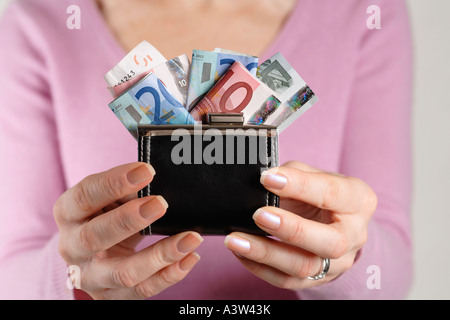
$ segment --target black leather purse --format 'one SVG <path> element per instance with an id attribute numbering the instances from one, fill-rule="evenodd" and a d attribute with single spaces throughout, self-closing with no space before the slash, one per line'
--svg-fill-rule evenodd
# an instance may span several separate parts
<path id="1" fill-rule="evenodd" d="M 208 114 L 208 124 L 198 125 L 144 125 L 138 127 L 139 161 L 149 163 L 154 167 L 156 174 L 152 182 L 138 193 L 140 198 L 151 194 L 163 196 L 169 205 L 166 214 L 150 226 L 140 232 L 144 235 L 157 234 L 170 235 L 185 231 L 192 230 L 204 234 L 224 235 L 234 231 L 263 235 L 263 231 L 257 227 L 252 218 L 253 213 L 259 208 L 265 206 L 279 206 L 279 197 L 266 190 L 260 183 L 260 174 L 271 167 L 278 166 L 278 136 L 276 127 L 264 125 L 244 125 L 243 114 Z"/>

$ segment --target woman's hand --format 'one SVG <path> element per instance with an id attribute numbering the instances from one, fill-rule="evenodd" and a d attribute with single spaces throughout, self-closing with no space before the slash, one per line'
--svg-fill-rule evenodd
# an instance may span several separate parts
<path id="1" fill-rule="evenodd" d="M 65 192 L 56 202 L 54 208 L 54 216 L 60 232 L 59 249 L 61 255 L 68 265 L 77 265 L 81 268 L 80 288 L 95 299 L 141 299 L 153 296 L 183 279 L 200 259 L 194 251 L 203 240 L 198 233 L 186 232 L 164 239 L 138 252 L 134 248 L 142 238 L 138 232 L 163 216 L 167 208 L 167 202 L 160 196 L 151 196 L 137 199 L 136 193 L 150 183 L 155 173 L 150 165 L 143 163 L 132 163 L 116 167 L 108 171 L 89 176 Z"/>
<path id="2" fill-rule="evenodd" d="M 352 267 L 358 252 L 366 241 L 369 221 L 376 208 L 377 199 L 375 194 L 368 185 L 358 179 L 321 171 L 299 162 L 290 162 L 280 167 L 270 169 L 262 174 L 261 181 L 265 188 L 281 197 L 281 208 L 265 207 L 258 209 L 252 217 L 259 227 L 274 237 L 262 237 L 240 233 L 231 233 L 225 240 L 225 245 L 234 252 L 243 265 L 258 277 L 278 287 L 296 290 L 311 287 L 330 281 Z M 328 274 L 322 279 L 313 281 L 307 278 L 320 274 L 323 267 L 323 258 L 330 258 L 331 264 Z"/>

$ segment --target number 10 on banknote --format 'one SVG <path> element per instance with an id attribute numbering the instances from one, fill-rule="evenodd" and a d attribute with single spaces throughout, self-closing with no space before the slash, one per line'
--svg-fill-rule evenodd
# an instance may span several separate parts
<path id="1" fill-rule="evenodd" d="M 225 74 L 196 106 L 190 113 L 196 121 L 204 121 L 207 113 L 243 113 L 246 120 L 250 118 L 262 106 L 268 104 L 272 104 L 272 109 L 276 109 L 281 102 L 275 97 L 275 93 L 269 88 L 256 78 L 239 62 L 235 62 Z"/>

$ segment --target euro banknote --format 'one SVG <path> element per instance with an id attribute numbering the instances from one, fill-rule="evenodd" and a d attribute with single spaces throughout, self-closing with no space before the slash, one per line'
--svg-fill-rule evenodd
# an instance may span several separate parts
<path id="1" fill-rule="evenodd" d="M 167 61 L 167 60 L 159 51 L 146 41 L 143 41 L 134 48 L 113 68 L 105 74 L 104 78 L 107 83 L 108 87 L 114 87 L 128 81 L 134 77 L 138 76 Z"/>
<path id="2" fill-rule="evenodd" d="M 168 124 L 197 124 L 193 118 L 180 102 L 171 95 L 167 89 L 154 73 L 150 73 L 116 99 L 109 104 L 110 108 L 132 135 L 136 138 L 137 126 L 141 124 L 153 124 L 157 125 Z"/>
<path id="3" fill-rule="evenodd" d="M 288 62 L 280 52 L 278 52 L 259 65 L 257 69 L 256 76 L 260 81 L 264 83 L 276 93 L 278 98 L 282 101 L 286 101 L 304 86 L 306 84 L 295 70 Z"/>
<path id="4" fill-rule="evenodd" d="M 109 89 L 114 98 L 118 97 L 120 95 L 151 72 L 155 74 L 158 78 L 166 87 L 171 94 L 184 106 L 186 105 L 187 92 L 188 86 L 188 78 L 190 66 L 188 56 L 184 54 L 159 65 L 140 75 L 136 76 L 125 82 Z"/>
<path id="5" fill-rule="evenodd" d="M 237 61 L 229 69 L 195 107 L 190 113 L 196 121 L 205 121 L 206 114 L 214 112 L 223 113 L 243 113 L 245 119 L 250 119 L 258 110 L 265 110 L 265 112 L 270 113 L 277 109 L 280 104 L 280 100 L 276 97 L 275 92 L 251 74 L 243 64 Z"/>
<path id="6" fill-rule="evenodd" d="M 290 98 L 282 104 L 277 112 L 273 114 L 271 118 L 268 122 L 272 125 L 277 126 L 279 132 L 282 132 L 307 110 L 315 104 L 318 100 L 317 96 L 314 93 L 306 84 L 302 89 L 297 92 Z"/>
<path id="7" fill-rule="evenodd" d="M 193 109 L 194 107 L 213 86 L 218 79 L 228 70 L 235 61 L 239 61 L 255 76 L 258 63 L 258 58 L 254 56 L 243 54 L 222 49 L 216 48 L 215 51 L 193 50 L 191 68 L 190 72 L 187 102 L 186 104 L 189 111 Z"/>
<path id="8" fill-rule="evenodd" d="M 137 140 L 137 126 L 140 125 L 152 124 L 151 118 L 141 109 L 139 105 L 135 100 L 130 94 L 125 93 L 110 103 L 109 106 L 110 108 L 116 116 L 133 136 Z"/>
<path id="9" fill-rule="evenodd" d="M 256 115 L 256 122 L 277 126 L 280 133 L 285 129 L 295 120 L 319 100 L 311 89 L 284 57 L 278 52 L 258 67 L 256 76 L 260 80 L 275 92 L 276 96 L 281 102 L 280 106 L 270 114 L 265 113 L 265 118 L 258 117 L 258 112 Z M 256 123 L 251 117 L 248 122 L 252 123 Z"/>

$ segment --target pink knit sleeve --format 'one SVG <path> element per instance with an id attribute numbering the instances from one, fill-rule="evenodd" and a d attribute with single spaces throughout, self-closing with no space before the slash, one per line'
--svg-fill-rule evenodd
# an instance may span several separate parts
<path id="1" fill-rule="evenodd" d="M 381 30 L 371 30 L 367 28 L 364 20 L 360 21 L 363 29 L 360 45 L 360 51 L 347 120 L 340 166 L 343 174 L 360 178 L 369 184 L 378 195 L 378 206 L 369 226 L 368 241 L 360 252 L 353 267 L 333 281 L 323 286 L 299 292 L 302 298 L 355 299 L 396 299 L 405 298 L 410 286 L 412 272 L 410 226 L 409 218 L 411 182 L 410 136 L 412 64 L 411 43 L 407 10 L 403 1 L 383 1 L 378 3 L 381 10 Z"/>
<path id="2" fill-rule="evenodd" d="M 67 267 L 57 251 L 58 235 L 52 212 L 54 202 L 64 190 L 64 180 L 58 148 L 58 138 L 52 106 L 52 98 L 47 79 L 47 62 L 42 50 L 43 40 L 34 34 L 35 27 L 28 15 L 23 15 L 23 3 L 19 1 L 12 3 L 1 18 L 0 25 L 0 41 L 2 48 L 0 52 L 0 153 L 0 192 L 2 200 L 0 214 L 0 299 L 70 299 L 73 295 L 66 285 Z"/>

